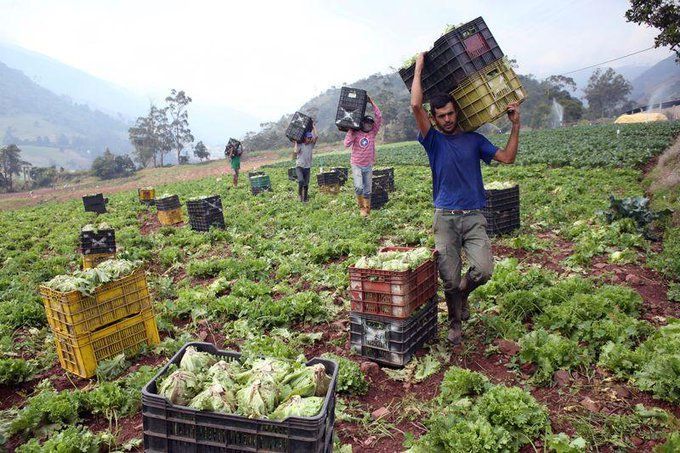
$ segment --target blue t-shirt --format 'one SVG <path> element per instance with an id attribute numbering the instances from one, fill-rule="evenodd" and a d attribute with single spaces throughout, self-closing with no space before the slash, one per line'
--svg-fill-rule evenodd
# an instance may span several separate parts
<path id="1" fill-rule="evenodd" d="M 418 140 L 426 150 L 431 168 L 433 181 L 433 198 L 435 208 L 458 210 L 468 210 L 485 208 L 486 203 L 480 161 L 482 160 L 489 164 L 497 152 L 498 148 L 482 135 L 475 132 L 466 132 L 449 135 L 441 133 L 432 126 L 424 138 L 418 133 Z"/>

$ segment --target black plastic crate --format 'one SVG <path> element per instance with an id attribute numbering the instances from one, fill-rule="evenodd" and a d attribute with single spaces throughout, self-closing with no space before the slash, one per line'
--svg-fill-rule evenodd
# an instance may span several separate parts
<path id="1" fill-rule="evenodd" d="M 518 206 L 517 208 L 499 211 L 495 210 L 485 209 L 482 211 L 487 221 L 486 231 L 489 236 L 496 236 L 509 233 L 520 228 L 520 210 Z"/>
<path id="2" fill-rule="evenodd" d="M 211 227 L 214 227 L 224 229 L 225 225 L 224 216 L 222 211 L 214 212 L 214 213 L 205 215 L 201 215 L 189 213 L 189 221 L 191 228 L 195 231 L 205 232 L 209 231 Z"/>
<path id="3" fill-rule="evenodd" d="M 87 195 L 82 197 L 85 212 L 94 212 L 100 214 L 107 213 L 106 206 L 108 202 L 108 198 L 104 198 L 103 193 L 97 193 L 99 194 Z"/>
<path id="4" fill-rule="evenodd" d="M 233 154 L 234 155 L 240 156 L 242 153 L 242 146 L 241 142 L 233 138 L 230 138 L 225 148 L 225 156 L 230 158 Z"/>
<path id="5" fill-rule="evenodd" d="M 266 173 L 262 171 L 251 171 L 253 172 L 248 172 L 248 177 L 251 178 L 257 176 L 262 176 L 266 175 Z"/>
<path id="6" fill-rule="evenodd" d="M 172 195 L 172 196 L 161 198 L 156 198 L 156 204 L 157 210 L 162 211 L 168 211 L 180 208 L 180 201 L 178 195 Z"/>
<path id="7" fill-rule="evenodd" d="M 520 195 L 519 186 L 517 185 L 507 189 L 485 190 L 486 204 L 486 209 L 499 211 L 518 208 L 520 204 Z"/>
<path id="8" fill-rule="evenodd" d="M 374 184 L 372 188 L 371 199 L 371 208 L 376 210 L 383 208 L 385 204 L 389 201 L 389 197 L 388 193 L 382 186 L 378 184 Z"/>
<path id="9" fill-rule="evenodd" d="M 312 131 L 312 119 L 308 116 L 300 112 L 296 112 L 293 116 L 285 134 L 291 141 L 302 142 L 304 137 L 305 133 Z"/>
<path id="10" fill-rule="evenodd" d="M 307 366 L 320 363 L 326 367 L 326 372 L 332 377 L 321 413 L 314 417 L 290 417 L 280 422 L 263 419 L 249 419 L 242 416 L 199 411 L 183 406 L 173 405 L 165 398 L 157 394 L 157 383 L 173 363 L 178 365 L 187 347 L 194 346 L 198 350 L 221 356 L 226 360 L 239 360 L 240 354 L 235 352 L 218 350 L 214 345 L 207 343 L 187 343 L 142 390 L 142 404 L 144 443 L 144 452 L 200 452 L 219 453 L 246 452 L 306 452 L 323 453 L 332 451 L 333 431 L 335 415 L 335 394 L 338 372 L 336 363 L 328 359 L 315 358 L 307 362 Z"/>
<path id="11" fill-rule="evenodd" d="M 317 182 L 319 186 L 337 185 L 341 185 L 341 178 L 339 173 L 332 171 L 324 172 L 317 174 Z"/>
<path id="12" fill-rule="evenodd" d="M 491 64 L 505 56 L 481 16 L 474 20 L 461 26 L 439 38 L 426 56 L 422 76 L 423 92 L 426 101 L 436 94 L 446 94 L 451 92 L 466 79 Z M 415 63 L 407 68 L 400 69 L 399 74 L 410 92 L 415 69 Z"/>
<path id="13" fill-rule="evenodd" d="M 297 176 L 296 167 L 292 167 L 288 169 L 288 178 L 290 181 L 294 181 L 297 182 Z"/>
<path id="14" fill-rule="evenodd" d="M 350 344 L 353 351 L 378 363 L 389 366 L 402 367 L 408 363 L 418 350 L 429 340 L 436 337 L 437 327 L 438 300 L 436 295 L 415 312 L 408 319 L 397 319 L 359 313 L 350 312 Z"/>
<path id="15" fill-rule="evenodd" d="M 115 231 L 112 229 L 104 229 L 106 230 L 90 231 L 81 231 L 80 236 L 81 253 L 84 255 L 108 253 L 109 254 L 116 252 L 116 246 Z"/>
<path id="16" fill-rule="evenodd" d="M 333 167 L 332 166 L 331 171 L 338 173 L 343 181 L 342 183 L 344 184 L 344 181 L 347 181 L 349 177 L 349 169 L 346 167 Z"/>
<path id="17" fill-rule="evenodd" d="M 220 195 L 214 195 L 212 196 L 196 200 L 188 200 L 186 204 L 189 215 L 205 216 L 219 213 L 223 213 L 223 209 Z"/>
<path id="18" fill-rule="evenodd" d="M 266 191 L 272 191 L 272 190 L 271 186 L 266 186 L 264 187 L 251 187 L 251 191 L 253 195 L 257 195 Z"/>
<path id="19" fill-rule="evenodd" d="M 347 131 L 351 129 L 356 130 L 360 130 L 362 120 L 365 114 L 368 96 L 365 90 L 346 87 L 342 87 L 338 104 L 335 123 L 340 131 Z"/>

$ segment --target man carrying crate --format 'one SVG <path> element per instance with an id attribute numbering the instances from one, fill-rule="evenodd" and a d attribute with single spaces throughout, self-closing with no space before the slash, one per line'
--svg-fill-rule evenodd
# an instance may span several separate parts
<path id="1" fill-rule="evenodd" d="M 434 220 L 433 225 L 436 249 L 439 253 L 438 263 L 440 275 L 443 282 L 450 323 L 447 339 L 455 345 L 460 344 L 462 337 L 462 321 L 469 319 L 468 295 L 476 288 L 490 279 L 493 271 L 493 260 L 490 241 L 486 232 L 486 220 L 481 211 L 486 203 L 480 160 L 488 164 L 493 160 L 508 164 L 514 163 L 518 148 L 520 123 L 519 103 L 508 104 L 508 117 L 512 124 L 512 130 L 505 148 L 498 148 L 483 136 L 475 132 L 463 132 L 458 125 L 458 107 L 449 95 L 438 95 L 430 99 L 430 115 L 423 108 L 422 75 L 425 53 L 420 53 L 416 60 L 415 73 L 411 90 L 411 107 L 419 132 L 418 139 L 427 152 L 433 179 Z M 470 266 L 466 275 L 461 279 L 461 251 L 464 251 Z"/>
<path id="2" fill-rule="evenodd" d="M 349 130 L 346 135 L 344 142 L 345 147 L 351 147 L 351 156 L 350 160 L 355 192 L 361 216 L 366 217 L 370 214 L 371 204 L 372 180 L 372 170 L 375 160 L 375 139 L 378 133 L 382 123 L 382 114 L 375 102 L 369 97 L 368 99 L 373 107 L 374 117 L 368 115 L 364 116 L 361 125 L 361 131 Z"/>
<path id="3" fill-rule="evenodd" d="M 295 142 L 295 146 L 293 156 L 296 160 L 296 172 L 298 184 L 298 190 L 299 200 L 302 202 L 308 202 L 308 190 L 310 179 L 310 174 L 312 162 L 313 150 L 318 139 L 318 135 L 314 123 L 313 124 L 313 132 L 306 132 L 302 143 Z"/>
<path id="4" fill-rule="evenodd" d="M 240 171 L 240 159 L 243 152 L 242 148 L 241 143 L 236 144 L 238 145 L 228 144 L 225 148 L 225 155 L 230 159 L 230 163 L 231 167 L 234 172 L 233 179 L 233 186 L 237 188 L 239 169 Z"/>

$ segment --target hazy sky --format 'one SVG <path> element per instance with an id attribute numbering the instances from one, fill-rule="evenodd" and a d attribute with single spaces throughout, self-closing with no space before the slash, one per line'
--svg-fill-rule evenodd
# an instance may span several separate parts
<path id="1" fill-rule="evenodd" d="M 629 2 L 623 0 L 576 0 L 560 1 L 528 0 L 410 1 L 364 0 L 334 1 L 291 0 L 266 1 L 82 0 L 0 0 L 0 39 L 49 56 L 143 95 L 160 98 L 172 87 L 185 90 L 199 103 L 229 106 L 264 119 L 276 119 L 332 85 L 339 85 L 379 72 L 386 72 L 417 51 L 428 49 L 447 23 L 456 24 L 483 16 L 504 52 L 518 60 L 521 72 L 543 76 L 568 71 L 650 47 L 658 31 L 626 23 L 623 16 Z M 667 49 L 656 49 L 611 65 L 652 64 L 669 55 Z"/>

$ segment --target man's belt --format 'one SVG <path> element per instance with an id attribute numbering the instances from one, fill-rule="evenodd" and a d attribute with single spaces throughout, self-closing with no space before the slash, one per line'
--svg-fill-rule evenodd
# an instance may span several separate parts
<path id="1" fill-rule="evenodd" d="M 445 214 L 454 214 L 465 215 L 479 213 L 480 211 L 479 209 L 465 210 L 454 210 L 438 208 L 435 208 L 435 212 L 439 212 Z"/>

